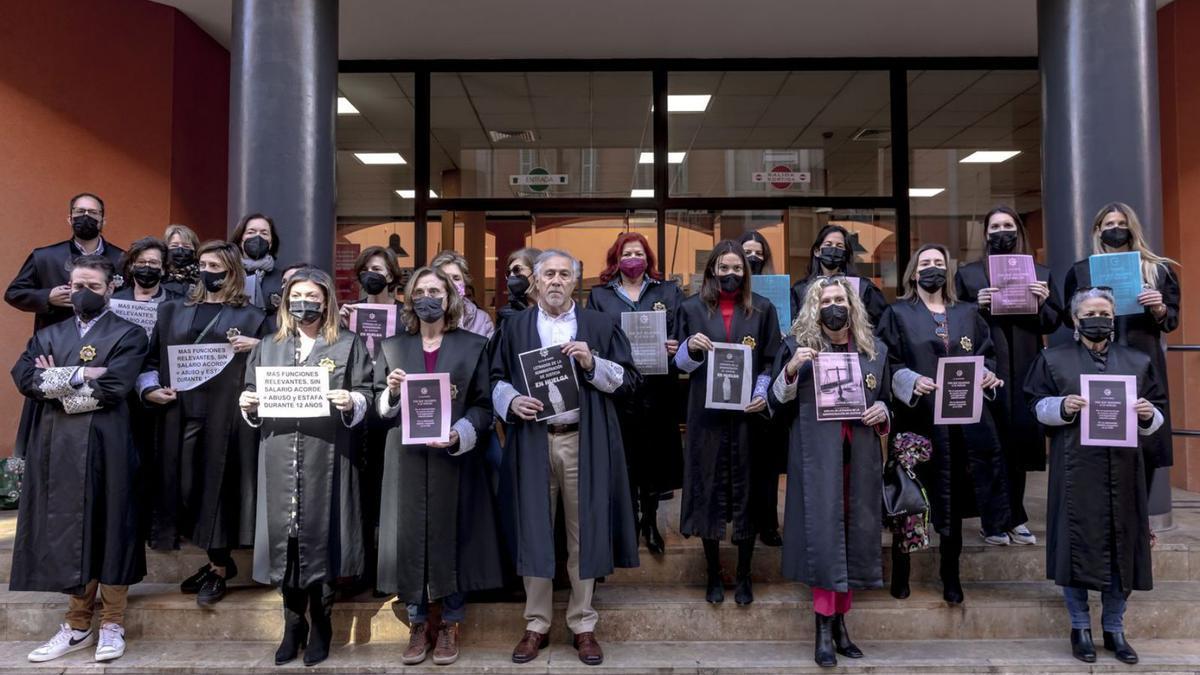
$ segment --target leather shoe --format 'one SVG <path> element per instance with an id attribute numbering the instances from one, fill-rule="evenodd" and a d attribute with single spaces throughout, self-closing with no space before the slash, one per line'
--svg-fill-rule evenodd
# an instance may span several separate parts
<path id="1" fill-rule="evenodd" d="M 1103 643 L 1106 650 L 1115 652 L 1115 657 L 1120 661 L 1127 664 L 1134 664 L 1138 663 L 1139 658 L 1135 650 L 1127 643 L 1123 632 L 1115 632 L 1103 631 Z"/>
<path id="2" fill-rule="evenodd" d="M 1097 657 L 1090 629 L 1072 629 L 1070 635 L 1070 639 L 1073 657 L 1085 663 L 1094 663 Z"/>
<path id="3" fill-rule="evenodd" d="M 770 529 L 760 533 L 759 538 L 763 545 L 770 547 L 779 547 L 783 545 L 783 541 L 777 528 Z"/>
<path id="4" fill-rule="evenodd" d="M 190 576 L 183 581 L 180 586 L 180 591 L 185 594 L 193 594 L 197 593 L 200 587 L 211 572 L 210 564 L 205 563 L 198 569 L 196 573 Z"/>
<path id="5" fill-rule="evenodd" d="M 832 631 L 832 617 L 822 615 L 814 612 L 816 630 L 814 644 L 814 660 L 820 667 L 834 667 L 838 664 L 833 644 Z"/>
<path id="6" fill-rule="evenodd" d="M 754 599 L 751 578 L 749 574 L 738 575 L 736 582 L 735 593 L 735 601 L 737 605 L 743 607 L 752 603 Z"/>
<path id="7" fill-rule="evenodd" d="M 527 630 L 514 649 L 512 656 L 512 662 L 520 664 L 527 663 L 537 658 L 540 650 L 548 647 L 548 634 L 542 634 L 535 631 Z"/>
<path id="8" fill-rule="evenodd" d="M 715 574 L 710 573 L 708 576 L 705 600 L 711 604 L 721 604 L 724 600 L 724 595 L 723 582 L 719 573 Z"/>
<path id="9" fill-rule="evenodd" d="M 657 526 L 656 515 L 648 515 L 643 516 L 641 527 L 641 534 L 645 541 L 648 551 L 654 555 L 662 555 L 665 551 L 665 542 Z"/>
<path id="10" fill-rule="evenodd" d="M 832 636 L 837 653 L 848 658 L 862 658 L 864 655 L 860 648 L 853 643 L 850 638 L 845 623 L 845 614 L 835 614 L 832 623 Z"/>
<path id="11" fill-rule="evenodd" d="M 196 599 L 197 604 L 202 607 L 209 607 L 216 604 L 225 596 L 227 589 L 226 578 L 220 576 L 215 573 L 211 573 L 204 580 L 197 592 Z"/>
<path id="12" fill-rule="evenodd" d="M 579 660 L 586 665 L 600 665 L 603 661 L 603 652 L 593 632 L 589 631 L 575 635 L 573 641 L 575 647 L 578 651 Z"/>

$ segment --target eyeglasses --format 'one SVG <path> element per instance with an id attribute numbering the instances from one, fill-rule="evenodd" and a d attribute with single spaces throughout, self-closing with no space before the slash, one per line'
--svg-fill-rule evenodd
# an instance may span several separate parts
<path id="1" fill-rule="evenodd" d="M 98 209 L 91 209 L 75 208 L 70 210 L 70 215 L 74 216 L 87 215 L 94 217 L 100 217 L 103 213 L 103 211 Z"/>

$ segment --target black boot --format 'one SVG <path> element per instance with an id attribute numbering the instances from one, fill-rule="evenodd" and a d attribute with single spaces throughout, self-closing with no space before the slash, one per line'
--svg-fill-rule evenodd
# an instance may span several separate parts
<path id="1" fill-rule="evenodd" d="M 822 615 L 814 612 L 816 628 L 814 647 L 814 660 L 820 667 L 835 667 L 837 662 L 832 635 L 832 617 Z"/>
<path id="2" fill-rule="evenodd" d="M 648 551 L 654 555 L 662 555 L 665 550 L 665 543 L 657 525 L 657 510 L 658 500 L 656 496 L 652 498 L 642 500 L 641 509 L 640 532 L 646 543 Z"/>
<path id="3" fill-rule="evenodd" d="M 1123 632 L 1115 632 L 1103 631 L 1103 643 L 1106 650 L 1115 652 L 1115 657 L 1120 661 L 1127 664 L 1136 664 L 1139 660 L 1137 653 L 1126 641 Z"/>
<path id="4" fill-rule="evenodd" d="M 332 628 L 331 617 L 333 601 L 333 589 L 326 584 L 318 582 L 310 586 L 307 590 L 309 596 L 310 614 L 312 625 L 310 642 L 305 650 L 303 659 L 305 666 L 312 666 L 322 662 L 328 657 L 332 635 Z"/>
<path id="5" fill-rule="evenodd" d="M 706 601 L 713 604 L 723 603 L 724 595 L 719 556 L 719 541 L 710 539 L 702 539 L 706 562 L 707 574 Z"/>
<path id="6" fill-rule="evenodd" d="M 751 564 L 755 541 L 753 537 L 749 539 L 738 542 L 738 559 L 736 577 L 735 600 L 738 606 L 746 606 L 754 602 L 751 578 Z"/>
<path id="7" fill-rule="evenodd" d="M 950 604 L 961 604 L 964 600 L 964 594 L 960 579 L 959 560 L 961 554 L 962 544 L 961 535 L 952 537 L 942 537 L 940 551 L 940 576 L 944 587 L 943 592 L 944 600 Z"/>
<path id="8" fill-rule="evenodd" d="M 282 640 L 275 654 L 275 664 L 280 665 L 290 662 L 298 656 L 300 649 L 305 647 L 309 631 L 309 624 L 305 616 L 308 604 L 308 593 L 302 590 L 282 588 L 284 609 L 284 632 Z"/>
<path id="9" fill-rule="evenodd" d="M 902 550 L 898 545 L 893 544 L 891 551 L 891 560 L 892 564 L 891 573 L 890 593 L 894 598 L 905 599 L 909 597 L 910 593 L 909 581 L 911 565 L 910 555 Z"/>
<path id="10" fill-rule="evenodd" d="M 832 634 L 837 653 L 848 658 L 862 658 L 864 654 L 850 639 L 845 623 L 845 614 L 835 614 L 832 621 Z"/>
<path id="11" fill-rule="evenodd" d="M 1094 663 L 1097 657 L 1090 629 L 1072 629 L 1070 635 L 1070 639 L 1073 657 L 1085 663 Z"/>

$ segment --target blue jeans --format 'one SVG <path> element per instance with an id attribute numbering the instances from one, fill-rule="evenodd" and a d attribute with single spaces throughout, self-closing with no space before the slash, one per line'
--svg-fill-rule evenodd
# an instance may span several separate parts
<path id="1" fill-rule="evenodd" d="M 1102 614 L 1101 623 L 1103 631 L 1110 632 L 1123 632 L 1123 616 L 1126 608 L 1127 596 L 1125 592 L 1111 588 L 1101 592 Z M 1089 591 L 1083 588 L 1067 587 L 1062 587 L 1065 602 L 1070 616 L 1072 629 L 1091 629 L 1088 599 Z"/>
<path id="2" fill-rule="evenodd" d="M 441 598 L 442 608 L 442 622 L 459 623 L 465 620 L 466 595 L 460 591 Z M 427 597 L 419 603 L 406 603 L 407 613 L 411 624 L 425 623 L 428 619 L 428 611 L 429 601 Z"/>

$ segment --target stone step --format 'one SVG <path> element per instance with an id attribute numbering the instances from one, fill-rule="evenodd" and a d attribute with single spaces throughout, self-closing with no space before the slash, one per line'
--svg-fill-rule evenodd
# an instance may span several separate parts
<path id="1" fill-rule="evenodd" d="M 638 586 L 603 584 L 597 589 L 594 603 L 602 618 L 597 634 L 601 640 L 619 642 L 685 641 L 805 640 L 812 630 L 812 599 L 806 587 L 794 584 L 756 584 L 754 604 L 737 608 L 729 590 L 724 605 L 708 605 L 699 586 Z M 1070 627 L 1059 589 L 1048 582 L 966 583 L 964 605 L 949 606 L 942 600 L 940 586 L 915 583 L 910 598 L 900 602 L 881 590 L 858 593 L 848 620 L 852 633 L 861 640 L 1037 639 L 1050 635 L 1066 635 Z M 192 639 L 272 641 L 279 638 L 282 628 L 280 599 L 276 590 L 260 586 L 236 589 L 212 610 L 198 609 L 192 596 L 180 595 L 174 585 L 140 584 L 132 589 L 126 624 L 131 639 L 167 640 L 183 636 Z M 1134 594 L 1126 616 L 1129 635 L 1167 639 L 1200 637 L 1200 585 L 1188 582 L 1163 582 L 1152 592 Z M 403 605 L 365 595 L 335 605 L 335 635 L 339 643 L 404 642 L 408 636 Z M 62 620 L 66 596 L 52 593 L 14 592 L 0 590 L 0 624 L 4 640 L 45 639 Z M 478 603 L 468 607 L 465 641 L 470 644 L 511 645 L 524 628 L 522 603 Z M 567 592 L 556 592 L 556 621 L 553 638 L 566 641 L 568 632 L 562 622 Z"/>
<path id="2" fill-rule="evenodd" d="M 738 673 L 804 674 L 829 673 L 812 662 L 811 636 L 800 641 L 622 643 L 604 643 L 605 661 L 600 667 L 582 665 L 569 645 L 555 643 L 530 664 L 517 665 L 510 662 L 511 646 L 465 646 L 456 664 L 436 667 L 431 660 L 419 666 L 400 665 L 400 645 L 372 643 L 335 648 L 327 661 L 314 668 L 305 668 L 299 660 L 284 666 L 273 665 L 274 643 L 231 641 L 218 643 L 131 639 L 124 656 L 103 666 L 104 673 L 184 673 L 207 672 L 274 673 L 352 672 L 391 673 L 498 673 L 529 674 L 572 673 L 668 674 L 699 673 L 719 675 Z M 1060 640 L 886 641 L 858 641 L 866 656 L 857 660 L 839 658 L 839 673 L 1022 673 L 1194 673 L 1200 670 L 1200 640 L 1145 639 L 1133 641 L 1141 659 L 1137 666 L 1126 666 L 1101 650 L 1096 663 L 1089 666 L 1071 658 L 1066 638 Z M 31 664 L 25 658 L 37 641 L 0 642 L 0 672 L 95 673 L 101 669 L 92 659 L 92 650 L 79 651 L 48 663 Z"/>

